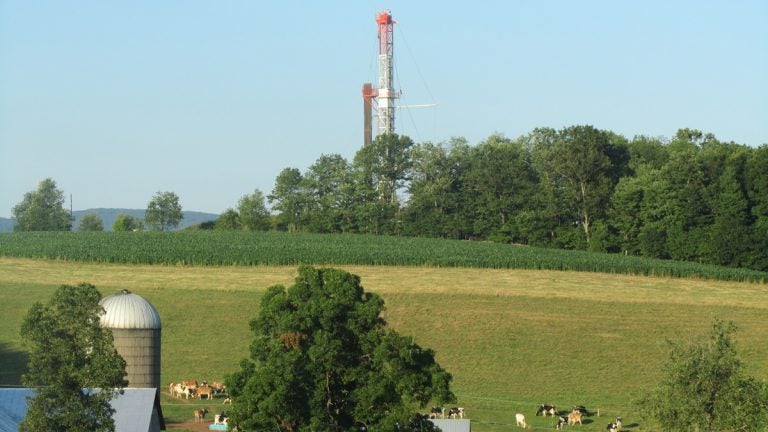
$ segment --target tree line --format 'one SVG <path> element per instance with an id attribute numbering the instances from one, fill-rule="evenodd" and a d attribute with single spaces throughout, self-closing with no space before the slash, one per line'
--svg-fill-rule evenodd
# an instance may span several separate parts
<path id="1" fill-rule="evenodd" d="M 274 212 L 274 228 L 282 230 L 333 233 L 366 233 L 493 241 L 554 248 L 596 251 L 700 262 L 768 270 L 768 172 L 768 144 L 757 148 L 721 141 L 698 130 L 680 129 L 671 140 L 642 136 L 629 140 L 613 132 L 580 125 L 557 130 L 542 127 L 513 140 L 496 134 L 473 147 L 459 137 L 444 143 L 414 143 L 407 136 L 381 135 L 370 145 L 359 149 L 351 163 L 339 155 L 322 155 L 303 173 L 296 168 L 286 168 L 277 176 L 272 193 L 267 196 Z"/>
<path id="2" fill-rule="evenodd" d="M 53 179 L 47 178 L 40 182 L 36 190 L 25 193 L 22 201 L 12 208 L 12 212 L 15 220 L 14 231 L 68 231 L 72 230 L 73 215 L 65 209 L 65 199 L 64 192 L 56 187 L 56 183 Z M 130 215 L 120 214 L 115 220 L 112 226 L 113 231 L 144 231 L 145 225 L 150 229 L 156 231 L 167 231 L 178 226 L 183 217 L 178 195 L 173 192 L 157 192 L 148 203 L 144 220 Z M 77 229 L 81 231 L 104 231 L 103 219 L 96 213 L 90 213 L 83 216 Z"/>
<path id="3" fill-rule="evenodd" d="M 573 250 L 586 250 L 768 270 L 768 176 L 768 144 L 756 148 L 718 140 L 713 134 L 681 128 L 672 139 L 640 135 L 630 140 L 618 134 L 586 125 L 577 125 L 561 129 L 539 128 L 514 140 L 497 134 L 472 147 L 461 137 L 437 144 L 429 142 L 416 144 L 408 136 L 382 135 L 357 151 L 351 162 L 337 154 L 323 154 L 304 171 L 291 166 L 280 171 L 268 196 L 258 189 L 242 197 L 235 208 L 226 209 L 217 220 L 198 226 L 203 229 L 332 233 L 360 233 L 490 241 Z M 63 193 L 48 193 L 53 204 L 36 204 L 29 196 L 14 208 L 19 230 L 71 229 L 66 213 L 52 217 L 40 208 L 57 208 L 65 213 Z M 148 206 L 146 220 L 149 230 L 168 230 L 178 225 L 182 211 L 174 192 L 158 192 Z M 143 221 L 125 216 L 116 221 L 113 230 L 143 230 Z M 82 220 L 80 229 L 102 229 L 96 220 Z M 32 229 L 26 220 L 37 221 Z"/>

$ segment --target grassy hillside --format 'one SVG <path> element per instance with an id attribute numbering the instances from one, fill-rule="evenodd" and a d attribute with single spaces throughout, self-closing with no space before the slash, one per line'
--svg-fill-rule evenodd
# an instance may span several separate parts
<path id="1" fill-rule="evenodd" d="M 632 402 L 655 385 L 667 351 L 665 339 L 684 339 L 706 333 L 715 314 L 741 326 L 735 340 L 751 374 L 768 379 L 768 324 L 764 321 L 768 307 L 768 293 L 762 284 L 575 272 L 525 270 L 413 267 L 340 266 L 361 276 L 364 287 L 381 295 L 387 303 L 386 319 L 391 326 L 437 352 L 437 360 L 454 375 L 454 390 L 477 432 L 507 431 L 514 428 L 514 413 L 524 413 L 536 430 L 553 430 L 553 420 L 533 416 L 538 403 L 553 403 L 565 409 L 578 403 L 601 411 L 602 417 L 590 417 L 580 431 L 603 431 L 611 416 L 621 415 L 631 431 L 655 430 Z M 125 287 L 150 300 L 161 314 L 163 324 L 162 383 L 191 378 L 213 380 L 233 371 L 246 355 L 252 338 L 247 322 L 257 314 L 259 301 L 266 288 L 277 283 L 290 284 L 297 273 L 295 266 L 216 266 L 206 267 L 103 264 L 0 258 L 0 313 L 5 319 L 0 331 L 0 384 L 17 384 L 25 358 L 18 334 L 22 318 L 34 301 L 46 301 L 60 283 L 92 282 L 105 296 Z M 175 401 L 164 396 L 163 409 L 170 421 L 191 420 L 193 407 L 205 406 L 220 411 L 220 403 Z"/>
<path id="2" fill-rule="evenodd" d="M 300 234 L 268 231 L 264 233 L 199 231 L 166 233 L 152 232 L 128 233 L 82 232 L 37 232 L 0 234 L 0 256 L 59 259 L 73 261 L 114 263 L 192 265 L 294 265 L 302 263 L 314 263 L 344 265 L 388 265 L 495 268 L 544 269 L 669 276 L 729 280 L 767 281 L 768 273 L 693 263 L 604 254 L 518 246 L 486 242 L 477 242 L 389 236 Z"/>

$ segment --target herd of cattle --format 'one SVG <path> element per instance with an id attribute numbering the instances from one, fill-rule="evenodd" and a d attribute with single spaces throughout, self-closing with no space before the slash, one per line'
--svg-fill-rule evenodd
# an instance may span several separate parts
<path id="1" fill-rule="evenodd" d="M 172 397 L 189 399 L 190 397 L 200 399 L 204 396 L 211 401 L 216 395 L 225 397 L 223 404 L 231 403 L 231 399 L 227 396 L 225 383 L 216 380 L 210 385 L 204 380 L 201 385 L 195 380 L 186 380 L 180 383 L 170 383 L 169 390 Z M 577 405 L 566 415 L 561 415 L 555 405 L 540 404 L 536 412 L 536 416 L 548 416 L 557 417 L 556 430 L 562 430 L 567 426 L 578 424 L 582 425 L 582 417 L 593 415 L 582 405 Z M 433 419 L 464 419 L 465 411 L 463 407 L 451 407 L 446 412 L 446 407 L 432 407 L 428 418 Z M 614 422 L 609 423 L 606 428 L 607 432 L 620 432 L 622 428 L 622 417 L 617 417 Z M 516 413 L 516 426 L 525 429 L 529 428 L 523 413 Z M 195 421 L 202 421 L 207 413 L 207 408 L 195 410 Z M 228 417 L 223 412 L 215 418 L 215 424 L 227 424 Z"/>
<path id="2" fill-rule="evenodd" d="M 557 418 L 556 429 L 561 431 L 567 426 L 578 424 L 582 425 L 582 418 L 591 415 L 583 405 L 574 406 L 572 410 L 566 415 L 561 415 L 556 406 L 554 405 L 540 404 L 536 412 L 536 416 L 542 416 L 546 417 L 550 415 Z M 610 422 L 606 428 L 607 432 L 620 432 L 623 426 L 621 417 L 617 417 L 614 422 Z M 528 427 L 524 414 L 516 413 L 516 425 L 524 429 Z M 599 417 L 599 409 L 598 414 Z"/>
<path id="3" fill-rule="evenodd" d="M 594 414 L 589 412 L 585 406 L 581 405 L 574 406 L 572 410 L 565 415 L 561 414 L 555 405 L 540 404 L 536 412 L 536 416 L 542 416 L 546 417 L 551 415 L 553 418 L 557 418 L 556 429 L 561 431 L 567 426 L 571 426 L 577 423 L 582 425 L 582 418 Z M 447 418 L 451 419 L 464 418 L 465 414 L 464 408 L 460 407 L 454 407 L 447 410 L 443 407 L 432 407 L 428 418 L 433 419 L 443 419 Z M 615 421 L 609 423 L 606 428 L 607 432 L 618 432 L 622 431 L 622 417 L 616 417 Z M 524 414 L 516 413 L 516 425 L 521 428 L 526 429 L 530 428 L 526 421 Z M 599 409 L 596 414 L 599 416 Z"/>
<path id="4" fill-rule="evenodd" d="M 203 396 L 210 400 L 217 396 L 224 396 L 225 398 L 223 403 L 232 403 L 228 396 L 227 398 L 226 386 L 223 382 L 215 381 L 209 385 L 207 381 L 200 383 L 195 380 L 186 380 L 179 383 L 171 383 L 169 386 L 170 395 L 173 397 L 190 399 L 190 397 L 200 399 L 202 400 Z"/>
<path id="5" fill-rule="evenodd" d="M 231 404 L 231 398 L 227 395 L 226 386 L 223 382 L 215 381 L 210 384 L 206 381 L 199 383 L 195 380 L 186 380 L 179 383 L 170 383 L 169 388 L 170 396 L 178 398 L 196 398 L 202 400 L 203 396 L 212 401 L 214 397 L 220 396 L 224 397 L 223 404 Z M 228 422 L 229 418 L 223 410 L 221 413 L 214 416 L 214 424 L 228 426 Z M 207 408 L 201 408 L 194 411 L 194 416 L 195 422 L 203 422 L 207 413 L 209 412 Z"/>
<path id="6" fill-rule="evenodd" d="M 463 419 L 465 414 L 465 411 L 463 407 L 453 407 L 448 409 L 447 413 L 445 407 L 431 407 L 431 413 L 427 416 L 431 419 L 436 419 L 438 418 L 443 419 L 447 418 L 452 419 L 458 418 Z"/>

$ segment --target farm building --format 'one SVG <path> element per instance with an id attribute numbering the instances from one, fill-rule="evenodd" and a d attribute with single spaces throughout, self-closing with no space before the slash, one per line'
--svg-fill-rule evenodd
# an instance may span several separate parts
<path id="1" fill-rule="evenodd" d="M 161 344 L 161 322 L 159 314 L 153 305 L 142 297 L 127 290 L 123 290 L 117 293 L 102 299 L 100 303 L 106 312 L 99 318 L 102 326 L 111 329 L 114 337 L 114 345 L 116 349 L 126 362 L 126 367 L 128 386 L 135 388 L 160 388 Z"/>
<path id="2" fill-rule="evenodd" d="M 126 388 L 123 393 L 110 401 L 111 406 L 116 410 L 113 416 L 116 427 L 116 432 L 155 432 L 165 429 L 164 421 L 160 407 L 158 390 L 150 388 Z M 0 432 L 17 432 L 19 423 L 26 417 L 27 407 L 26 398 L 34 396 L 34 390 L 29 388 L 5 388 L 0 390 Z"/>
<path id="3" fill-rule="evenodd" d="M 430 421 L 440 428 L 444 432 L 471 432 L 471 424 L 469 419 L 430 419 Z"/>

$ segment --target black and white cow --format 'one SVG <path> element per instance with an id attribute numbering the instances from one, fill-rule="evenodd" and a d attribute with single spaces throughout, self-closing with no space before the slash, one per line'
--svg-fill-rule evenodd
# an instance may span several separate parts
<path id="1" fill-rule="evenodd" d="M 552 405 L 541 404 L 538 408 L 536 414 L 536 416 L 545 416 L 552 415 L 553 417 L 557 416 L 557 411 L 556 406 Z"/>
<path id="2" fill-rule="evenodd" d="M 589 416 L 589 413 L 586 407 L 582 405 L 578 405 L 573 407 L 573 411 L 575 412 L 576 411 L 580 412 L 583 416 Z"/>
<path id="3" fill-rule="evenodd" d="M 432 407 L 429 416 L 429 418 L 433 419 L 440 418 L 444 418 L 445 414 L 445 408 L 443 407 Z"/>
<path id="4" fill-rule="evenodd" d="M 562 430 L 569 424 L 568 422 L 568 418 L 564 416 L 559 416 L 558 418 L 558 422 L 556 426 L 557 431 L 558 430 Z"/>
<path id="5" fill-rule="evenodd" d="M 617 424 L 612 422 L 613 423 L 609 423 L 606 428 L 607 432 L 618 432 L 618 428 Z"/>
<path id="6" fill-rule="evenodd" d="M 448 417 L 452 419 L 459 418 L 463 419 L 464 417 L 464 408 L 462 407 L 453 407 L 449 409 L 448 413 Z"/>

